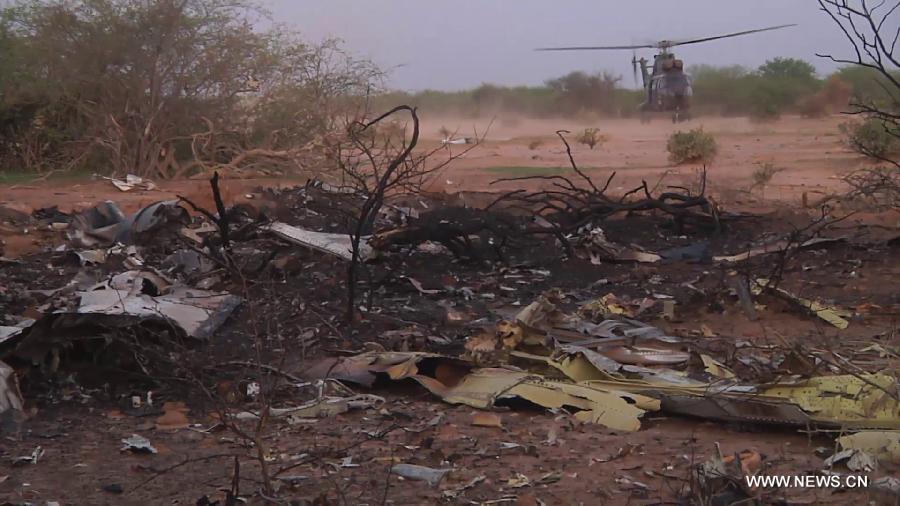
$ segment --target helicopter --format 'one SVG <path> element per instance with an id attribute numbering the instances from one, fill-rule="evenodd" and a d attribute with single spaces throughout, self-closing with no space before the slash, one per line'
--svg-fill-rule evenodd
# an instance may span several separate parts
<path id="1" fill-rule="evenodd" d="M 602 46 L 550 47 L 534 49 L 539 51 L 625 50 L 652 49 L 658 50 L 651 67 L 645 57 L 637 58 L 637 53 L 633 54 L 632 63 L 636 81 L 638 67 L 641 73 L 646 99 L 639 107 L 642 122 L 650 121 L 650 114 L 654 112 L 671 112 L 673 124 L 690 119 L 691 98 L 693 94 L 691 77 L 684 70 L 684 61 L 676 58 L 670 48 L 677 46 L 692 44 L 797 26 L 795 23 L 775 26 L 701 38 L 680 40 L 661 40 L 653 43 L 633 45 Z"/>

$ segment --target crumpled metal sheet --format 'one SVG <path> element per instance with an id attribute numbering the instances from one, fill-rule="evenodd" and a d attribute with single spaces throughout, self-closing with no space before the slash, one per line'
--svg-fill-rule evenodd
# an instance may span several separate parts
<path id="1" fill-rule="evenodd" d="M 576 382 L 595 381 L 614 381 L 625 378 L 625 373 L 657 384 L 661 383 L 680 386 L 704 386 L 706 383 L 692 379 L 682 372 L 670 369 L 657 367 L 651 368 L 620 363 L 606 355 L 584 347 L 573 345 L 560 344 L 556 348 L 556 352 L 548 357 L 514 351 L 509 354 L 515 357 L 542 362 L 560 371 L 567 377 Z"/>
<path id="2" fill-rule="evenodd" d="M 163 295 L 153 296 L 126 290 L 113 289 L 97 290 L 80 293 L 81 298 L 77 313 L 82 314 L 121 316 L 133 317 L 137 320 L 146 319 L 160 319 L 174 323 L 188 336 L 200 339 L 209 339 L 241 302 L 241 298 L 234 295 L 199 290 L 181 286 L 176 286 Z"/>
<path id="3" fill-rule="evenodd" d="M 128 451 L 136 453 L 143 453 L 156 454 L 158 451 L 147 438 L 133 433 L 131 437 L 121 439 L 123 445 L 120 451 Z"/>
<path id="4" fill-rule="evenodd" d="M 409 376 L 449 403 L 465 405 L 481 409 L 489 409 L 506 399 L 521 399 L 549 409 L 565 407 L 576 410 L 575 417 L 584 422 L 600 424 L 615 430 L 635 431 L 640 428 L 640 418 L 646 411 L 659 409 L 659 402 L 649 397 L 585 385 L 549 380 L 537 375 L 510 370 L 489 368 L 475 370 L 463 377 L 457 385 L 448 387 L 427 376 L 413 374 Z"/>
<path id="5" fill-rule="evenodd" d="M 424 481 L 433 486 L 439 485 L 445 475 L 452 471 L 452 469 L 435 469 L 417 465 L 401 463 L 402 464 L 396 464 L 391 468 L 391 472 L 396 474 L 404 478 L 414 480 Z"/>
<path id="6" fill-rule="evenodd" d="M 863 374 L 858 376 L 848 375 L 814 377 L 799 385 L 778 385 L 763 389 L 761 394 L 789 399 L 810 414 L 811 419 L 818 422 L 847 427 L 900 429 L 900 402 L 889 394 L 900 392 L 896 378 L 887 374 Z"/>
<path id="7" fill-rule="evenodd" d="M 836 440 L 843 449 L 854 449 L 863 451 L 872 455 L 880 461 L 887 462 L 894 464 L 900 464 L 900 431 L 864 431 L 855 434 L 841 437 Z"/>
<path id="8" fill-rule="evenodd" d="M 79 293 L 81 298 L 79 307 L 69 310 L 62 310 L 47 314 L 17 336 L 1 342 L 0 357 L 11 355 L 18 359 L 37 364 L 43 363 L 52 350 L 68 347 L 77 342 L 91 342 L 106 337 L 111 330 L 136 327 L 146 324 L 160 324 L 174 333 L 172 337 L 185 336 L 200 340 L 208 340 L 242 301 L 240 297 L 228 294 L 203 291 L 180 286 L 171 289 L 163 295 L 153 296 L 143 293 L 109 288 Z"/>
<path id="9" fill-rule="evenodd" d="M 574 410 L 576 418 L 585 422 L 601 424 L 613 429 L 632 431 L 639 429 L 641 416 L 647 411 L 659 409 L 659 401 L 650 397 L 604 387 L 550 380 L 539 375 L 516 371 L 492 368 L 476 369 L 472 364 L 435 354 L 389 352 L 385 353 L 367 353 L 336 362 L 325 362 L 306 371 L 310 375 L 327 373 L 328 377 L 371 384 L 376 373 L 386 374 L 393 380 L 412 379 L 448 403 L 465 405 L 479 409 L 489 409 L 506 400 L 521 399 L 546 408 L 565 408 Z"/>
<path id="10" fill-rule="evenodd" d="M 827 306 L 817 301 L 800 297 L 780 287 L 778 288 L 767 288 L 778 296 L 793 303 L 830 324 L 840 329 L 845 329 L 849 326 L 849 322 L 845 317 L 848 313 L 837 308 Z M 758 278 L 752 289 L 753 293 L 758 295 L 767 287 L 769 280 L 762 278 Z"/>
<path id="11" fill-rule="evenodd" d="M 651 396 L 662 400 L 662 410 L 674 413 L 726 421 L 844 428 L 900 429 L 900 405 L 888 392 L 897 391 L 897 382 L 892 376 L 880 375 L 814 377 L 799 385 L 780 385 L 774 386 L 744 385 L 725 380 L 698 386 L 678 385 L 652 378 L 643 380 L 615 379 L 586 382 L 590 384 Z"/>
<path id="12" fill-rule="evenodd" d="M 109 180 L 115 187 L 121 191 L 126 192 L 140 187 L 141 189 L 149 191 L 157 188 L 156 184 L 151 181 L 151 180 L 143 178 L 133 174 L 127 174 L 124 179 L 108 178 L 103 178 Z"/>
<path id="13" fill-rule="evenodd" d="M 85 247 L 89 247 L 101 244 L 112 244 L 118 232 L 119 224 L 127 218 L 115 202 L 107 200 L 74 216 L 68 234 L 70 240 Z"/>
<path id="14" fill-rule="evenodd" d="M 274 222 L 265 228 L 279 237 L 293 243 L 317 250 L 337 257 L 347 261 L 352 261 L 352 248 L 351 237 L 346 234 L 338 234 L 310 231 L 279 222 Z M 359 253 L 362 260 L 369 258 L 373 251 L 372 247 L 367 243 L 368 237 L 363 237 L 360 242 Z"/>
<path id="15" fill-rule="evenodd" d="M 704 395 L 698 392 L 681 394 L 669 393 L 661 395 L 662 409 L 668 412 L 688 416 L 730 422 L 754 423 L 801 426 L 807 426 L 810 422 L 810 416 L 798 406 L 782 399 L 743 394 L 713 394 Z"/>
<path id="16" fill-rule="evenodd" d="M 17 326 L 0 326 L 0 343 L 21 334 L 26 328 Z"/>
<path id="17" fill-rule="evenodd" d="M 11 409 L 19 412 L 23 411 L 23 400 L 18 387 L 18 382 L 13 368 L 0 360 L 0 414 L 4 413 Z"/>
<path id="18" fill-rule="evenodd" d="M 644 346 L 618 346 L 604 349 L 601 353 L 621 364 L 640 365 L 671 365 L 686 363 L 690 357 L 688 353 L 680 351 Z"/>
<path id="19" fill-rule="evenodd" d="M 470 362 L 429 353 L 370 353 L 323 363 L 307 371 L 311 376 L 341 379 L 371 386 L 380 372 L 394 380 L 413 379 L 446 402 L 488 409 L 507 399 L 516 398 L 550 408 L 565 406 L 576 409 L 576 418 L 622 430 L 637 430 L 642 412 L 660 409 L 670 413 L 721 421 L 816 427 L 900 429 L 900 408 L 889 392 L 897 391 L 896 378 L 886 375 L 814 377 L 801 384 L 764 385 L 740 384 L 725 371 L 710 373 L 709 368 L 722 369 L 713 359 L 702 362 L 713 380 L 709 382 L 697 381 L 678 371 L 621 364 L 595 351 L 572 345 L 559 345 L 551 356 L 538 355 L 512 350 L 508 356 L 557 369 L 575 383 L 553 380 L 536 373 L 496 368 L 477 368 Z"/>
<path id="20" fill-rule="evenodd" d="M 577 314 L 571 314 L 561 311 L 558 306 L 564 296 L 558 289 L 551 289 L 542 294 L 539 298 L 522 309 L 515 317 L 516 321 L 530 330 L 541 331 L 551 335 L 558 340 L 586 347 L 604 343 L 609 339 L 633 338 L 650 339 L 671 343 L 680 342 L 680 338 L 667 335 L 658 328 L 636 320 L 622 317 L 615 319 L 607 319 L 597 323 L 590 321 L 582 311 Z"/>
<path id="21" fill-rule="evenodd" d="M 130 244 L 138 242 L 153 232 L 170 223 L 188 223 L 189 215 L 186 209 L 180 206 L 178 200 L 156 202 L 127 217 L 113 201 L 106 201 L 76 215 L 73 219 L 68 236 L 72 242 L 83 247 L 93 247 L 99 245 L 110 245 L 115 243 Z"/>
<path id="22" fill-rule="evenodd" d="M 138 211 L 121 222 L 114 240 L 119 243 L 130 244 L 138 242 L 145 236 L 169 223 L 183 224 L 189 222 L 189 215 L 187 210 L 179 205 L 181 201 L 175 200 L 168 200 L 154 203 Z"/>
<path id="23" fill-rule="evenodd" d="M 203 274 L 212 271 L 216 266 L 212 261 L 202 254 L 196 251 L 187 249 L 182 249 L 174 252 L 163 261 L 163 266 L 168 267 L 186 275 Z"/>
<path id="24" fill-rule="evenodd" d="M 828 468 L 832 468 L 835 464 L 844 463 L 850 471 L 859 472 L 864 472 L 868 473 L 874 471 L 877 467 L 877 461 L 875 457 L 867 452 L 857 449 L 847 449 L 836 453 L 822 462 Z"/>
<path id="25" fill-rule="evenodd" d="M 685 372 L 664 368 L 623 364 L 608 356 L 583 347 L 567 344 L 558 344 L 553 354 L 549 356 L 531 354 L 519 351 L 511 351 L 509 356 L 548 365 L 558 370 L 571 380 L 580 384 L 649 396 L 660 400 L 662 409 L 667 412 L 724 421 L 796 425 L 800 426 L 816 424 L 824 426 L 839 426 L 844 422 L 817 415 L 795 399 L 777 392 L 764 391 L 759 385 L 741 385 L 726 374 L 713 374 L 706 370 L 713 382 L 699 381 L 688 376 Z M 871 420 L 871 424 L 891 423 L 885 420 Z M 704 362 L 708 369 L 710 363 Z"/>

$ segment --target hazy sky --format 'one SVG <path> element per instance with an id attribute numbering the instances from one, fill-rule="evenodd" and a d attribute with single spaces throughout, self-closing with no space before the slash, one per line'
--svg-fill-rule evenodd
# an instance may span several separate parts
<path id="1" fill-rule="evenodd" d="M 449 0 L 266 0 L 276 20 L 300 30 L 310 41 L 332 36 L 343 39 L 350 51 L 373 60 L 384 68 L 403 65 L 393 70 L 389 86 L 404 89 L 460 89 L 486 82 L 510 85 L 539 83 L 575 70 L 594 71 L 607 69 L 625 77 L 623 84 L 632 85 L 631 51 L 603 51 L 555 53 L 539 53 L 531 50 L 539 46 L 632 44 L 656 40 L 708 36 L 780 24 L 799 23 L 797 27 L 676 48 L 676 54 L 690 64 L 739 64 L 754 68 L 773 56 L 801 57 L 814 64 L 821 73 L 833 70 L 835 65 L 814 55 L 815 51 L 845 54 L 848 49 L 841 32 L 813 0 Z M 648 49 L 638 55 L 652 56 Z"/>

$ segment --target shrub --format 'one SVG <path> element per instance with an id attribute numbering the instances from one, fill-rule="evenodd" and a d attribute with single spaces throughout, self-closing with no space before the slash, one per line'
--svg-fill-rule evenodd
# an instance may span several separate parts
<path id="1" fill-rule="evenodd" d="M 714 158 L 718 150 L 717 145 L 713 136 L 703 131 L 702 127 L 687 132 L 679 131 L 671 135 L 667 143 L 667 147 L 670 162 L 677 164 L 688 162 L 709 162 Z"/>
<path id="2" fill-rule="evenodd" d="M 851 98 L 855 102 L 881 107 L 892 107 L 896 102 L 896 95 L 890 91 L 894 86 L 889 80 L 876 69 L 862 66 L 852 65 L 839 69 L 833 76 L 848 84 L 851 89 Z M 893 71 L 891 74 L 896 78 L 900 78 L 900 71 Z"/>
<path id="3" fill-rule="evenodd" d="M 765 162 L 755 169 L 751 176 L 753 181 L 751 188 L 762 188 L 769 184 L 772 179 L 777 173 L 782 171 L 783 169 L 775 166 L 773 162 Z"/>
<path id="4" fill-rule="evenodd" d="M 601 133 L 598 128 L 585 128 L 578 136 L 576 140 L 578 143 L 586 145 L 593 150 L 596 145 L 601 144 L 606 141 L 606 136 Z"/>
<path id="5" fill-rule="evenodd" d="M 758 121 L 773 121 L 779 119 L 789 104 L 789 98 L 782 88 L 776 83 L 760 78 L 754 76 L 752 86 L 747 92 L 747 113 L 751 120 Z"/>
<path id="6" fill-rule="evenodd" d="M 900 131 L 897 131 L 896 127 L 874 118 L 869 118 L 862 122 L 847 122 L 840 125 L 840 129 L 844 136 L 846 144 L 853 150 L 863 155 L 875 158 L 884 158 L 900 152 Z"/>

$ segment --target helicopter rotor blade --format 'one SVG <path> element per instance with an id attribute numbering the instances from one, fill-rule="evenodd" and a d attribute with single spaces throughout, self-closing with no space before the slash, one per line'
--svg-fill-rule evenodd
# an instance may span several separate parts
<path id="1" fill-rule="evenodd" d="M 566 47 L 556 47 L 536 48 L 535 51 L 562 51 L 585 50 L 612 50 L 645 49 L 650 49 L 658 47 L 654 44 L 643 44 L 639 45 L 609 46 L 588 46 Z"/>
<path id="2" fill-rule="evenodd" d="M 699 43 L 720 39 L 745 35 L 755 33 L 797 26 L 797 24 L 787 24 L 782 25 L 743 31 L 727 34 L 696 39 L 665 41 L 660 41 L 659 46 L 673 47 L 675 46 Z"/>
<path id="3" fill-rule="evenodd" d="M 654 43 L 630 45 L 610 46 L 585 46 L 563 47 L 552 47 L 536 48 L 535 51 L 569 51 L 592 50 L 619 50 L 652 49 L 663 49 L 676 46 L 692 44 L 733 37 L 796 26 L 798 24 L 787 24 L 757 29 L 749 30 L 714 36 L 695 39 L 677 40 L 664 40 Z"/>

